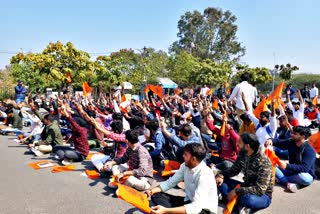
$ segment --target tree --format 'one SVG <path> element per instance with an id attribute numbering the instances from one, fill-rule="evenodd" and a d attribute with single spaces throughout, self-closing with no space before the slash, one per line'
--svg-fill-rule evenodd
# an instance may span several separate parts
<path id="1" fill-rule="evenodd" d="M 292 76 L 293 71 L 299 70 L 299 67 L 295 66 L 291 66 L 291 65 L 289 62 L 286 66 L 284 65 L 279 65 L 281 66 L 277 65 L 276 64 L 275 69 L 280 70 L 279 76 L 283 79 L 286 80 L 290 80 Z"/>
<path id="2" fill-rule="evenodd" d="M 215 84 L 215 85 L 227 82 L 232 72 L 232 71 L 230 63 L 214 63 L 211 59 L 208 59 L 200 61 L 200 67 L 198 71 L 193 73 L 192 72 L 191 79 L 195 79 L 194 80 L 197 85 L 205 85 L 203 84 L 210 85 Z"/>
<path id="3" fill-rule="evenodd" d="M 190 76 L 194 73 L 198 73 L 199 68 L 200 70 L 200 65 L 199 60 L 195 58 L 195 57 L 183 50 L 179 54 L 175 55 L 172 55 L 169 60 L 167 65 L 167 69 L 169 70 L 168 76 L 175 82 L 179 85 L 182 86 L 187 86 L 191 84 L 195 84 L 196 83 L 194 79 Z"/>
<path id="4" fill-rule="evenodd" d="M 232 81 L 234 85 L 240 81 L 240 76 L 244 73 L 248 73 L 250 76 L 250 83 L 253 84 L 265 84 L 271 81 L 272 79 L 272 77 L 269 69 L 262 67 L 251 68 L 247 65 L 242 65 L 238 64 L 236 67 L 237 71 L 236 75 L 232 78 Z"/>
<path id="5" fill-rule="evenodd" d="M 204 10 L 203 14 L 197 11 L 191 12 L 187 12 L 182 16 L 178 23 L 178 29 L 179 31 L 177 35 L 179 40 L 173 43 L 170 48 L 170 53 L 178 54 L 183 50 L 187 51 L 196 57 L 203 59 L 210 59 L 219 62 L 230 61 L 234 62 L 238 61 L 240 57 L 244 55 L 245 49 L 237 40 L 236 33 L 238 29 L 237 25 L 235 23 L 237 19 L 230 11 L 223 11 L 220 9 L 210 7 Z"/>
<path id="6" fill-rule="evenodd" d="M 54 87 L 61 88 L 65 80 L 66 74 L 70 72 L 74 85 L 79 87 L 83 81 L 87 81 L 91 80 L 96 77 L 94 73 L 95 67 L 94 62 L 90 60 L 90 55 L 86 52 L 76 49 L 73 44 L 69 42 L 65 45 L 58 41 L 55 43 L 51 43 L 44 49 L 42 53 L 29 53 L 25 55 L 23 53 L 19 53 L 11 58 L 11 65 L 22 65 L 22 67 L 32 73 L 29 75 L 35 76 L 39 76 L 39 79 L 44 78 L 46 81 L 41 84 L 45 87 Z M 32 79 L 26 78 L 25 80 L 27 84 L 33 84 Z M 39 81 L 35 84 L 39 86 Z"/>

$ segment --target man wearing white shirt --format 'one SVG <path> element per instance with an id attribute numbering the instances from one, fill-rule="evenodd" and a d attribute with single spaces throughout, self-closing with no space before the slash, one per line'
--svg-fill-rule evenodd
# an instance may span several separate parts
<path id="1" fill-rule="evenodd" d="M 286 96 L 287 96 L 288 104 L 287 103 L 288 108 L 292 111 L 294 119 L 296 117 L 299 122 L 299 124 L 303 125 L 305 124 L 304 119 L 304 108 L 305 104 L 303 98 L 302 98 L 300 90 L 297 90 L 297 91 L 299 98 L 300 102 L 295 102 L 290 100 L 290 92 L 288 92 Z"/>
<path id="2" fill-rule="evenodd" d="M 206 86 L 208 85 L 204 85 L 203 89 L 202 87 L 200 91 L 200 95 L 204 96 L 203 97 L 207 96 L 207 92 L 211 89 Z"/>
<path id="3" fill-rule="evenodd" d="M 248 84 L 249 77 L 250 79 L 249 74 L 245 73 L 243 73 L 240 78 L 241 78 L 241 83 L 237 84 L 233 90 L 228 100 L 229 102 L 233 102 L 235 99 L 235 103 L 237 114 L 240 120 L 240 115 L 244 113 L 245 109 L 244 102 L 243 104 L 242 97 L 242 93 L 244 94 L 249 110 L 253 109 L 252 108 L 252 104 L 255 98 L 254 89 L 254 88 L 249 82 Z"/>
<path id="4" fill-rule="evenodd" d="M 164 213 L 173 213 L 177 214 L 184 213 L 199 213 L 203 214 L 208 213 L 217 213 L 218 203 L 217 189 L 214 175 L 211 170 L 203 161 L 206 155 L 206 150 L 201 144 L 195 143 L 190 143 L 185 146 L 184 159 L 185 162 L 181 165 L 178 171 L 170 178 L 166 181 L 162 182 L 159 186 L 147 191 L 147 195 L 152 195 L 151 199 L 156 206 L 152 207 L 151 213 L 161 214 Z M 186 195 L 185 197 L 169 195 L 165 192 L 174 187 L 183 180 L 185 184 L 185 191 Z"/>
<path id="5" fill-rule="evenodd" d="M 318 89 L 315 84 L 314 82 L 312 85 L 312 89 L 310 89 L 310 97 L 311 101 L 315 96 L 318 96 Z"/>
<path id="6" fill-rule="evenodd" d="M 272 138 L 274 138 L 277 128 L 277 121 L 275 117 L 274 105 L 275 101 L 273 99 L 272 104 L 272 109 L 271 118 L 270 116 L 270 112 L 266 111 L 264 111 L 260 113 L 260 117 L 259 119 L 253 114 L 252 110 L 248 110 L 248 107 L 243 94 L 242 98 L 245 105 L 246 111 L 250 120 L 253 122 L 256 128 L 256 135 L 260 144 L 265 146 L 266 147 L 271 146 L 272 144 Z"/>

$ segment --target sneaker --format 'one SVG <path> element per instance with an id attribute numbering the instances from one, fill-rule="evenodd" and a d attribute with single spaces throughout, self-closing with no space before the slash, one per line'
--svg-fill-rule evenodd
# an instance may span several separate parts
<path id="1" fill-rule="evenodd" d="M 67 166 L 71 164 L 71 162 L 65 159 L 64 160 L 63 159 L 61 163 L 65 166 Z"/>
<path id="2" fill-rule="evenodd" d="M 30 148 L 31 153 L 32 152 L 38 157 L 43 155 L 43 153 L 38 150 L 34 148 Z"/>
<path id="3" fill-rule="evenodd" d="M 244 207 L 240 207 L 239 210 L 239 214 L 248 214 L 252 213 L 250 208 Z"/>
<path id="4" fill-rule="evenodd" d="M 54 155 L 53 158 L 55 160 L 61 161 L 59 160 L 61 160 L 59 156 L 58 155 Z"/>
<path id="5" fill-rule="evenodd" d="M 298 191 L 298 187 L 297 184 L 291 183 L 287 183 L 287 190 L 290 192 L 294 193 Z"/>

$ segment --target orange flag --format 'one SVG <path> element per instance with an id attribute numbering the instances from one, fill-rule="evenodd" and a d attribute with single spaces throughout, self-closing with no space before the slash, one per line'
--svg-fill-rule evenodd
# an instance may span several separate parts
<path id="1" fill-rule="evenodd" d="M 267 101 L 264 97 L 259 103 L 257 107 L 254 109 L 253 114 L 258 118 L 260 118 L 260 113 L 264 111 L 268 111 L 267 105 Z"/>
<path id="2" fill-rule="evenodd" d="M 211 95 L 213 91 L 212 89 L 211 89 L 207 91 L 206 94 L 207 95 Z"/>
<path id="3" fill-rule="evenodd" d="M 313 106 L 314 105 L 317 105 L 318 103 L 318 96 L 315 96 L 312 101 Z"/>
<path id="4" fill-rule="evenodd" d="M 126 97 L 127 96 L 123 95 L 121 97 L 121 102 L 122 102 L 126 101 Z"/>
<path id="5" fill-rule="evenodd" d="M 117 176 L 113 175 L 111 179 L 111 183 L 114 185 L 123 184 L 125 183 L 129 176 L 125 176 L 121 178 L 119 182 L 118 183 L 118 179 Z"/>
<path id="6" fill-rule="evenodd" d="M 314 149 L 318 154 L 320 151 L 320 132 L 317 133 L 312 135 L 308 138 L 309 143 Z"/>
<path id="7" fill-rule="evenodd" d="M 224 211 L 224 214 L 231 214 L 233 210 L 237 203 L 238 197 L 239 196 L 236 196 L 233 198 L 227 203 L 226 208 Z M 235 189 L 240 188 L 240 184 L 237 184 L 235 188 Z"/>
<path id="8" fill-rule="evenodd" d="M 162 171 L 162 175 L 163 177 L 168 176 L 175 174 L 175 172 L 179 169 L 181 164 L 179 162 L 171 160 L 165 160 L 163 161 L 164 165 L 164 170 Z"/>
<path id="9" fill-rule="evenodd" d="M 214 99 L 212 104 L 212 108 L 215 109 L 219 109 L 218 102 L 218 100 L 216 99 Z"/>
<path id="10" fill-rule="evenodd" d="M 269 96 L 266 101 L 267 101 L 267 104 L 270 104 L 274 98 L 281 98 L 282 94 L 282 91 L 285 86 L 285 84 L 284 79 L 277 87 Z"/>
<path id="11" fill-rule="evenodd" d="M 39 169 L 51 167 L 55 166 L 55 164 L 52 164 L 54 163 L 47 161 L 49 160 L 41 160 L 43 161 L 38 161 L 27 164 L 34 169 Z"/>
<path id="12" fill-rule="evenodd" d="M 273 184 L 275 183 L 276 169 L 276 165 L 280 163 L 280 159 L 279 158 L 275 153 L 274 151 L 267 148 L 265 150 L 265 154 L 270 160 L 272 164 L 272 180 Z"/>
<path id="13" fill-rule="evenodd" d="M 283 108 L 284 109 L 285 109 L 285 105 L 282 99 L 280 97 L 278 100 L 280 104 Z M 278 102 L 275 102 L 274 104 L 274 108 L 277 109 L 279 108 L 279 106 Z"/>
<path id="14" fill-rule="evenodd" d="M 88 95 L 88 94 L 92 92 L 92 88 L 90 87 L 86 81 L 82 83 L 84 84 L 82 86 L 83 90 L 83 94 L 86 98 Z"/>
<path id="15" fill-rule="evenodd" d="M 227 124 L 224 120 L 225 117 L 226 119 L 227 115 L 225 111 L 222 118 L 223 120 L 223 121 L 220 131 L 220 135 L 223 136 L 225 136 L 226 126 Z"/>
<path id="16" fill-rule="evenodd" d="M 146 85 L 148 86 L 145 86 L 144 93 L 148 93 L 150 90 L 150 85 Z"/>
<path id="17" fill-rule="evenodd" d="M 162 86 L 156 86 L 151 84 L 150 86 L 149 84 L 150 91 L 151 89 L 154 93 L 155 94 L 160 98 L 164 97 L 163 96 L 163 91 Z"/>
<path id="18" fill-rule="evenodd" d="M 67 72 L 66 74 L 65 81 L 66 79 L 66 83 L 71 83 L 72 81 L 70 72 Z"/>
<path id="19" fill-rule="evenodd" d="M 149 202 L 147 198 L 146 194 L 140 192 L 132 188 L 125 185 L 119 184 L 118 183 L 118 188 L 117 192 L 118 198 L 119 198 L 134 206 L 145 213 L 151 213 L 151 209 L 149 205 Z"/>
<path id="20" fill-rule="evenodd" d="M 103 153 L 97 152 L 89 152 L 89 153 L 86 158 L 86 160 L 91 160 L 92 156 L 98 154 L 100 154 L 105 155 Z"/>
<path id="21" fill-rule="evenodd" d="M 179 95 L 180 95 L 180 88 L 177 88 L 174 90 L 174 94 Z"/>
<path id="22" fill-rule="evenodd" d="M 75 165 L 70 165 L 66 166 L 54 166 L 51 172 L 54 173 L 69 171 L 73 171 L 75 169 Z"/>
<path id="23" fill-rule="evenodd" d="M 85 170 L 85 172 L 88 177 L 88 178 L 92 179 L 96 179 L 100 178 L 100 174 L 95 170 Z"/>

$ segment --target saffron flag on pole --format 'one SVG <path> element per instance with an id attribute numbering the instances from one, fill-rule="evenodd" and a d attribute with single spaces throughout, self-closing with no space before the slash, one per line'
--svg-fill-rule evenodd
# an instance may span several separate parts
<path id="1" fill-rule="evenodd" d="M 86 98 L 92 91 L 92 89 L 86 81 L 82 83 L 84 84 L 82 86 L 83 90 L 83 94 Z"/>
<path id="2" fill-rule="evenodd" d="M 222 118 L 223 120 L 223 122 L 220 130 L 220 134 L 222 137 L 225 136 L 227 122 L 225 120 L 226 116 L 227 118 L 227 114 L 225 111 Z"/>
<path id="3" fill-rule="evenodd" d="M 314 105 L 317 105 L 318 103 L 318 96 L 315 96 L 312 101 L 313 106 Z"/>
<path id="4" fill-rule="evenodd" d="M 218 103 L 218 99 L 214 99 L 212 104 L 212 108 L 216 110 L 220 109 L 219 108 Z"/>
<path id="5" fill-rule="evenodd" d="M 277 98 L 281 98 L 282 94 L 282 91 L 285 86 L 285 84 L 284 79 L 276 88 L 269 96 L 266 101 L 267 104 L 270 104 L 274 98 L 279 99 Z"/>
<path id="6" fill-rule="evenodd" d="M 162 86 L 157 86 L 150 84 L 149 86 L 150 90 L 154 92 L 154 94 L 156 94 L 161 100 L 163 97 L 163 90 Z"/>
<path id="7" fill-rule="evenodd" d="M 268 111 L 267 102 L 267 101 L 264 97 L 259 103 L 257 107 L 254 109 L 253 114 L 258 118 L 260 118 L 260 113 L 264 111 Z"/>
<path id="8" fill-rule="evenodd" d="M 70 72 L 67 72 L 66 74 L 65 81 L 66 79 L 66 83 L 71 83 L 72 81 Z"/>

